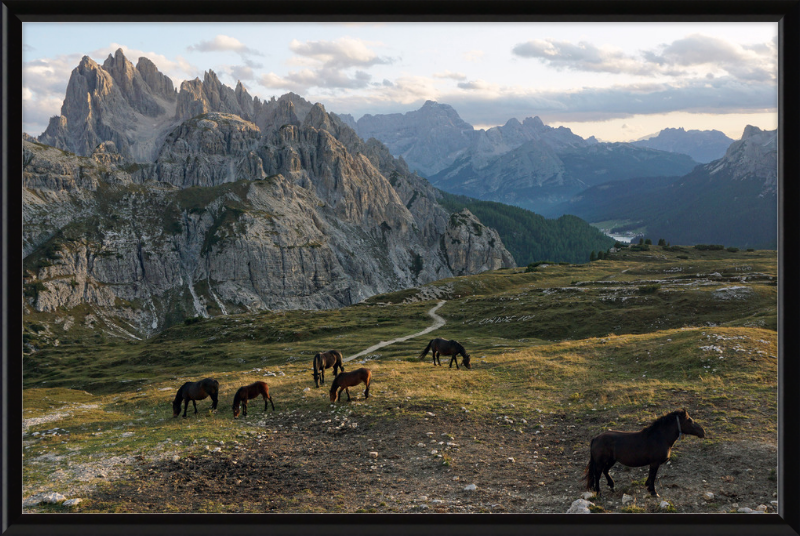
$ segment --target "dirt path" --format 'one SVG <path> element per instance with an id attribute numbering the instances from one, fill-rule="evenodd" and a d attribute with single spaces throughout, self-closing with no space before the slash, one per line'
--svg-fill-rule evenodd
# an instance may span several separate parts
<path id="1" fill-rule="evenodd" d="M 343 362 L 347 362 L 375 351 L 386 346 L 399 342 L 403 342 L 412 338 L 429 333 L 441 327 L 446 324 L 446 320 L 437 314 L 435 312 L 446 303 L 446 300 L 442 300 L 435 306 L 428 311 L 428 315 L 434 319 L 434 323 L 427 328 L 419 332 L 387 341 L 382 341 L 358 353 L 343 359 Z"/>

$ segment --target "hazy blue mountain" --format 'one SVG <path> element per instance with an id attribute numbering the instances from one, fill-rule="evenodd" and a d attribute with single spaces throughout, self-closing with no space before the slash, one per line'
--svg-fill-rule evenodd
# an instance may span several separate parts
<path id="1" fill-rule="evenodd" d="M 659 134 L 650 138 L 633 142 L 631 144 L 640 147 L 644 147 L 688 155 L 698 162 L 705 163 L 722 158 L 730 145 L 734 140 L 717 130 L 686 130 L 682 128 L 668 128 L 659 132 Z"/>

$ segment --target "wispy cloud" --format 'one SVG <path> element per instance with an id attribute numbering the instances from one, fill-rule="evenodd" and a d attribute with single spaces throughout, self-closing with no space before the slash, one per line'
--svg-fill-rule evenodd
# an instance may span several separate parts
<path id="1" fill-rule="evenodd" d="M 467 61 L 472 62 L 476 62 L 482 59 L 485 54 L 483 50 L 474 49 L 474 50 L 467 51 L 462 53 L 462 57 Z"/>
<path id="2" fill-rule="evenodd" d="M 586 42 L 575 43 L 553 39 L 533 40 L 516 45 L 512 50 L 513 54 L 520 57 L 537 59 L 548 65 L 560 70 L 622 74 L 652 77 L 662 75 L 682 78 L 697 76 L 699 69 L 704 68 L 713 77 L 719 75 L 728 75 L 743 81 L 763 82 L 773 83 L 777 73 L 776 62 L 777 54 L 774 42 L 746 45 L 735 43 L 716 37 L 694 34 L 653 49 L 641 51 L 638 55 L 628 54 L 609 46 L 599 46 Z"/>
<path id="3" fill-rule="evenodd" d="M 234 52 L 243 56 L 264 56 L 260 51 L 248 47 L 236 38 L 219 34 L 211 40 L 205 40 L 198 43 L 187 47 L 187 51 L 208 52 L 223 52 L 227 51 Z"/>
<path id="4" fill-rule="evenodd" d="M 438 73 L 434 73 L 433 76 L 435 78 L 448 79 L 459 80 L 457 81 L 466 80 L 467 76 L 465 74 L 457 72 L 452 72 L 448 70 Z"/>
<path id="5" fill-rule="evenodd" d="M 380 57 L 361 40 L 346 37 L 333 41 L 305 41 L 292 40 L 289 45 L 289 49 L 299 56 L 292 59 L 290 63 L 306 67 L 281 76 L 273 72 L 262 75 L 259 80 L 261 85 L 268 88 L 303 92 L 310 88 L 341 89 L 361 89 L 370 85 L 371 75 L 364 70 L 373 66 L 392 63 L 392 58 Z M 356 69 L 351 72 L 345 72 L 351 69 Z"/>

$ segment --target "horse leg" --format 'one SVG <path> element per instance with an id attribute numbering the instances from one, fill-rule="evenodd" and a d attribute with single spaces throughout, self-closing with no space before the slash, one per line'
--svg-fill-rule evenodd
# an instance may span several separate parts
<path id="1" fill-rule="evenodd" d="M 274 404 L 272 400 L 271 395 L 268 395 L 268 398 L 270 403 L 272 407 L 273 412 L 275 411 Z M 265 403 L 265 412 L 266 410 L 266 401 Z"/>
<path id="2" fill-rule="evenodd" d="M 614 490 L 614 484 L 615 486 L 614 480 L 610 477 L 609 470 L 615 463 L 615 460 L 610 460 L 604 467 L 602 473 L 606 476 L 607 483 L 613 493 Z"/>
<path id="3" fill-rule="evenodd" d="M 365 390 L 365 398 L 366 400 L 369 396 L 369 389 L 370 385 L 369 382 L 367 382 Z"/>
<path id="4" fill-rule="evenodd" d="M 339 402 L 341 398 L 341 394 L 344 389 L 345 389 L 344 387 L 340 387 L 338 393 L 337 392 L 337 397 L 336 401 Z"/>
<path id="5" fill-rule="evenodd" d="M 320 385 L 324 385 L 324 365 L 320 367 L 319 378 L 320 376 Z"/>
<path id="6" fill-rule="evenodd" d="M 188 405 L 189 401 L 188 399 L 184 399 L 184 408 L 183 417 L 186 418 L 187 416 Z"/>
<path id="7" fill-rule="evenodd" d="M 351 401 L 351 397 L 349 393 L 349 387 L 345 387 L 345 391 L 347 395 L 348 399 L 348 402 Z"/>
<path id="8" fill-rule="evenodd" d="M 194 408 L 194 413 L 197 414 L 198 412 L 196 404 L 196 402 L 197 401 L 193 400 L 192 401 Z"/>
<path id="9" fill-rule="evenodd" d="M 242 411 L 243 417 L 246 417 L 247 415 L 247 407 L 248 403 L 246 397 L 242 402 Z"/>
<path id="10" fill-rule="evenodd" d="M 218 405 L 218 393 L 215 393 L 211 395 L 212 401 L 212 410 L 216 410 Z"/>
<path id="11" fill-rule="evenodd" d="M 649 475 L 646 482 L 646 486 L 652 497 L 659 497 L 659 495 L 655 489 L 655 485 L 656 475 L 661 463 L 654 463 L 650 465 Z"/>

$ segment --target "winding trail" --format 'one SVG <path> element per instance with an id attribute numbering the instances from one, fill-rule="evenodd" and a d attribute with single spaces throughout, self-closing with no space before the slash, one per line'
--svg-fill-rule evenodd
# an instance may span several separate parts
<path id="1" fill-rule="evenodd" d="M 402 342 L 418 336 L 426 334 L 439 328 L 446 324 L 446 320 L 437 314 L 435 312 L 447 302 L 444 299 L 428 311 L 428 315 L 434 319 L 434 323 L 427 328 L 419 332 L 387 341 L 382 341 L 360 352 L 342 360 L 343 362 L 347 362 L 375 351 L 386 346 L 399 342 Z"/>

